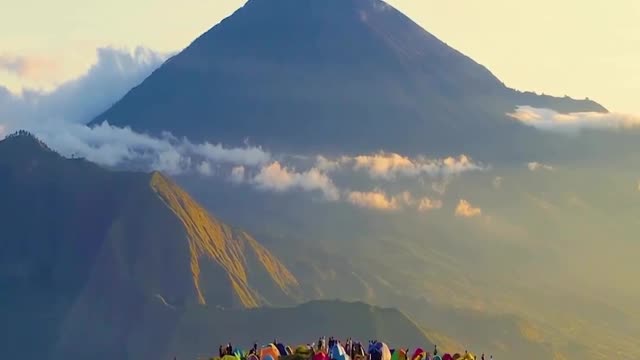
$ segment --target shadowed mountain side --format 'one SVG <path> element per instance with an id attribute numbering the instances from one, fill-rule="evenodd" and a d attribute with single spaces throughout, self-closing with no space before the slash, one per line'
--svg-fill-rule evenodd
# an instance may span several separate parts
<path id="1" fill-rule="evenodd" d="M 2 357 L 15 358 L 48 357 L 55 348 L 61 355 L 77 357 L 77 343 L 85 344 L 88 356 L 99 352 L 120 358 L 130 335 L 150 302 L 160 299 L 171 308 L 193 304 L 245 308 L 268 304 L 289 304 L 298 299 L 298 282 L 280 261 L 248 234 L 221 223 L 207 213 L 182 190 L 159 173 L 148 174 L 108 171 L 83 160 L 64 159 L 27 133 L 9 137 L 0 143 L 0 227 L 2 231 L 2 251 L 0 255 L 0 293 L 10 295 L 0 297 L 0 307 L 4 313 L 0 351 Z"/>
<path id="2" fill-rule="evenodd" d="M 507 87 L 485 68 L 428 33 L 403 14 L 379 0 L 251 0 L 231 16 L 202 35 L 183 51 L 169 60 L 110 109 L 95 119 L 94 124 L 104 121 L 158 134 L 165 130 L 191 139 L 240 144 L 246 139 L 277 151 L 303 152 L 308 151 L 342 152 L 387 150 L 413 154 L 420 153 L 447 154 L 464 152 L 480 156 L 515 156 L 519 153 L 500 151 L 506 146 L 517 145 L 526 150 L 544 140 L 542 135 L 505 117 L 515 106 L 531 104 L 566 111 L 607 111 L 594 102 L 521 93 Z"/>

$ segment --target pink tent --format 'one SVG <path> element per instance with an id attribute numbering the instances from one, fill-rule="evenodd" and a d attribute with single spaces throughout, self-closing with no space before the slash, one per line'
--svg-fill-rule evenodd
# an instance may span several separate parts
<path id="1" fill-rule="evenodd" d="M 414 352 L 412 356 L 411 355 L 411 360 L 421 360 L 425 355 L 425 351 L 421 348 L 417 348 Z"/>

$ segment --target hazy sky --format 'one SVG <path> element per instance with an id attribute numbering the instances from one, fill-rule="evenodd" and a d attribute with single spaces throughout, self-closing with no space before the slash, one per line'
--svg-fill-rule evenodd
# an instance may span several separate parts
<path id="1" fill-rule="evenodd" d="M 439 38 L 486 66 L 511 87 L 559 95 L 594 98 L 612 110 L 640 113 L 640 1 L 636 0 L 518 0 L 389 0 L 388 2 L 401 10 Z M 95 48 L 107 45 L 130 47 L 141 45 L 160 51 L 176 51 L 186 46 L 193 39 L 243 4 L 245 0 L 183 0 L 179 2 L 164 0 L 112 0 L 103 2 L 80 0 L 0 0 L 0 84 L 15 90 L 25 86 L 48 87 L 81 73 L 95 60 Z"/>

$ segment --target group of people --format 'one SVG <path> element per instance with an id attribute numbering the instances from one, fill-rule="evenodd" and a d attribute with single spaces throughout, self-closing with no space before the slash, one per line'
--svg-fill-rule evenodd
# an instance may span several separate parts
<path id="1" fill-rule="evenodd" d="M 256 342 L 247 353 L 234 348 L 231 343 L 219 346 L 219 360 L 227 356 L 234 356 L 239 360 L 277 360 L 281 357 L 292 355 L 299 355 L 303 358 L 309 357 L 309 360 L 423 360 L 494 360 L 491 354 L 487 359 L 483 353 L 479 358 L 466 351 L 462 354 L 457 353 L 452 355 L 447 353 L 440 355 L 436 344 L 432 353 L 423 350 L 418 347 L 410 357 L 409 348 L 391 349 L 385 344 L 376 340 L 371 340 L 366 348 L 362 343 L 351 338 L 347 338 L 344 344 L 339 340 L 333 337 L 327 338 L 323 336 L 315 343 L 299 346 L 295 351 L 290 347 L 282 344 L 275 340 L 267 346 L 277 349 L 276 356 L 266 359 L 262 359 L 265 346 L 259 349 Z"/>

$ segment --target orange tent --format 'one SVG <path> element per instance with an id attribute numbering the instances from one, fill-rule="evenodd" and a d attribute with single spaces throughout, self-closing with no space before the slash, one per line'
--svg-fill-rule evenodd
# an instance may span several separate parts
<path id="1" fill-rule="evenodd" d="M 270 344 L 266 346 L 265 346 L 260 349 L 260 359 L 263 360 L 278 360 L 280 356 L 280 352 L 274 344 Z"/>

